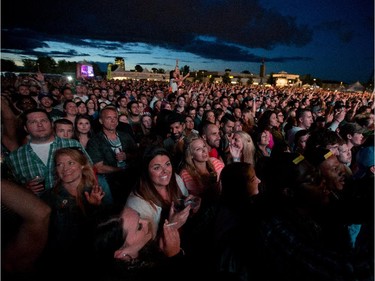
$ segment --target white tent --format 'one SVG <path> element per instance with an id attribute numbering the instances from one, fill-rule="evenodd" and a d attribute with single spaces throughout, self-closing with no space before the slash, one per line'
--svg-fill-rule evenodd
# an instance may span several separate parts
<path id="1" fill-rule="evenodd" d="M 358 81 L 348 86 L 347 91 L 352 92 L 363 92 L 365 89 L 365 87 Z"/>
<path id="2" fill-rule="evenodd" d="M 307 83 L 303 85 L 302 84 L 302 88 L 308 89 L 306 88 L 311 88 L 311 85 Z"/>

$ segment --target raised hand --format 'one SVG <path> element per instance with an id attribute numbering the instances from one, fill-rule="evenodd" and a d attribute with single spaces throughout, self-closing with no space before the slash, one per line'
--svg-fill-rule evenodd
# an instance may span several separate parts
<path id="1" fill-rule="evenodd" d="M 175 224 L 170 224 L 167 219 L 165 222 L 163 226 L 163 234 L 159 241 L 159 246 L 160 248 L 167 257 L 171 257 L 177 255 L 180 251 L 181 250 L 180 245 L 180 235 L 178 229 Z"/>
<path id="2" fill-rule="evenodd" d="M 187 196 L 184 201 L 186 206 L 190 204 L 191 205 L 191 209 L 192 213 L 197 213 L 200 207 L 201 203 L 201 198 L 199 196 L 195 196 L 190 194 L 190 195 Z"/>
<path id="3" fill-rule="evenodd" d="M 85 191 L 85 195 L 88 202 L 93 205 L 100 205 L 103 197 L 105 196 L 105 193 L 99 185 L 94 185 L 91 191 L 92 192 L 89 192 Z"/>
<path id="4" fill-rule="evenodd" d="M 186 221 L 189 216 L 191 208 L 191 205 L 186 206 L 183 210 L 179 211 L 176 211 L 174 202 L 172 202 L 169 215 L 169 220 L 171 223 L 175 223 L 177 229 L 178 229 L 183 226 L 186 222 Z"/>
<path id="5" fill-rule="evenodd" d="M 39 81 L 39 82 L 43 82 L 44 80 L 44 75 L 39 71 L 38 71 L 35 76 L 35 79 Z"/>

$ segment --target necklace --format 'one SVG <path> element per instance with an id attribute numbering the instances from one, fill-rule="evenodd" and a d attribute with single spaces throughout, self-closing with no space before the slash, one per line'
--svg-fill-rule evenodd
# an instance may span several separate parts
<path id="1" fill-rule="evenodd" d="M 116 134 L 116 138 L 114 140 L 110 140 L 106 134 L 104 133 L 103 133 L 105 138 L 112 148 L 113 149 L 122 147 L 121 146 L 121 142 L 119 138 L 117 131 Z"/>

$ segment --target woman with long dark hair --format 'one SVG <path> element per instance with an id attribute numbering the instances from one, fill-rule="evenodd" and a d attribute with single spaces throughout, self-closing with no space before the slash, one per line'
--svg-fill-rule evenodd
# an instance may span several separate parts
<path id="1" fill-rule="evenodd" d="M 192 198 L 189 194 L 179 176 L 175 172 L 169 154 L 164 148 L 155 146 L 146 149 L 142 162 L 140 179 L 134 190 L 129 196 L 126 203 L 126 207 L 130 207 L 138 212 L 141 218 L 150 220 L 152 224 L 153 237 L 156 238 L 159 222 L 163 223 L 166 218 L 172 223 L 176 223 L 178 228 L 182 227 L 185 223 L 190 213 L 191 206 L 189 205 L 177 211 L 175 207 L 179 206 L 185 199 L 188 200 Z"/>

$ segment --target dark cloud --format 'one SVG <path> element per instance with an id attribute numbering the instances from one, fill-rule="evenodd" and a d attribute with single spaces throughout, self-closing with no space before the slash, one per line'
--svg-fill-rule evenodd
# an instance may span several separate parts
<path id="1" fill-rule="evenodd" d="M 352 41 L 355 35 L 356 34 L 351 25 L 349 25 L 345 22 L 341 20 L 333 20 L 331 21 L 323 22 L 315 27 L 319 30 L 331 32 L 332 34 L 336 35 L 339 40 L 344 43 L 348 43 Z"/>
<path id="2" fill-rule="evenodd" d="M 139 65 L 154 66 L 159 66 L 159 64 L 155 63 L 136 63 Z"/>
<path id="3" fill-rule="evenodd" d="M 265 60 L 268 62 L 275 62 L 280 63 L 294 61 L 311 61 L 314 59 L 310 57 L 309 57 L 291 56 L 293 57 L 270 57 Z"/>
<path id="4" fill-rule="evenodd" d="M 190 52 L 207 59 L 219 59 L 237 61 L 259 61 L 260 58 L 248 53 L 245 48 L 261 48 L 269 50 L 279 45 L 294 46 L 304 46 L 312 40 L 312 30 L 308 26 L 298 25 L 293 17 L 280 15 L 277 11 L 264 9 L 257 0 L 218 1 L 200 0 L 192 0 L 187 3 L 183 3 L 173 0 L 159 0 L 117 1 L 113 0 L 89 1 L 85 0 L 75 1 L 70 0 L 60 1 L 40 0 L 37 4 L 32 1 L 9 1 L 2 5 L 2 30 L 9 30 L 6 45 L 1 48 L 20 50 L 32 53 L 35 48 L 46 46 L 41 37 L 58 41 L 69 42 L 79 46 L 93 46 L 109 50 L 114 50 L 120 48 L 122 43 L 137 42 L 148 43 L 175 50 L 181 50 Z M 205 42 L 195 39 L 201 35 L 214 38 L 216 42 Z M 12 33 L 17 29 L 28 29 L 22 36 Z M 116 43 L 107 44 L 99 40 L 115 41 Z M 17 44 L 23 40 L 22 44 Z"/>
<path id="5" fill-rule="evenodd" d="M 91 54 L 84 53 L 80 53 L 75 50 L 71 49 L 64 52 L 60 51 L 49 52 L 49 56 L 61 58 L 66 58 L 78 56 L 89 57 L 90 55 Z"/>
<path id="6" fill-rule="evenodd" d="M 21 51 L 26 53 L 35 51 L 33 50 L 37 48 L 49 47 L 44 41 L 45 38 L 41 37 L 38 32 L 31 31 L 31 30 L 16 29 L 11 31 L 7 30 L 2 30 L 2 36 L 1 49 L 13 49 Z"/>
<path id="7" fill-rule="evenodd" d="M 117 50 L 118 48 L 122 48 L 123 44 L 116 42 L 106 42 L 95 40 L 80 40 L 84 42 L 85 42 L 87 46 L 93 47 L 109 51 L 113 50 Z M 67 42 L 67 40 L 64 41 Z M 71 41 L 70 43 L 72 43 Z"/>
<path id="8" fill-rule="evenodd" d="M 109 55 L 105 54 L 98 54 L 98 57 L 109 58 L 110 58 L 112 61 L 114 57 L 117 57 L 112 54 L 107 54 Z"/>

